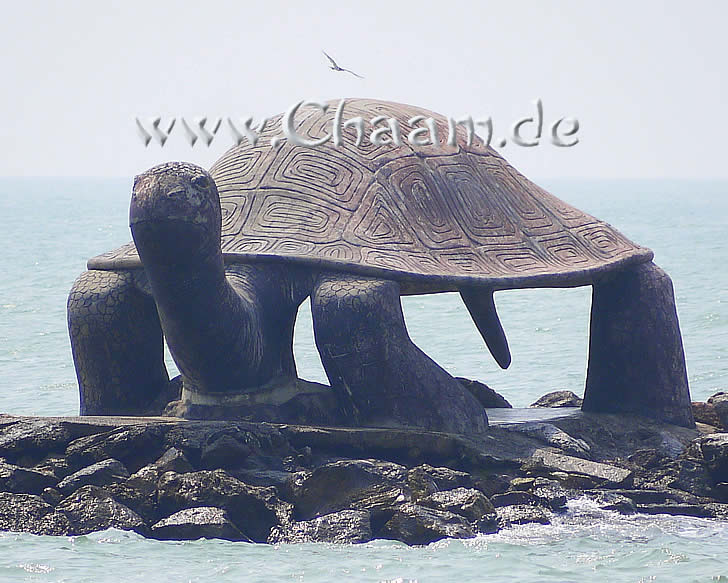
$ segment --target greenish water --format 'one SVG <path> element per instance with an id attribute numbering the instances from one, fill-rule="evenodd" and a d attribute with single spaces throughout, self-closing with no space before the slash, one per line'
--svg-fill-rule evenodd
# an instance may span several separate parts
<path id="1" fill-rule="evenodd" d="M 152 576 L 159 581 L 392 581 L 397 579 L 425 581 L 728 581 L 728 525 L 705 520 L 665 517 L 624 517 L 598 512 L 583 502 L 552 526 L 526 526 L 469 541 L 447 541 L 416 549 L 382 541 L 360 546 L 307 545 L 270 547 L 212 541 L 165 544 L 114 531 L 71 539 L 0 533 L 0 581 L 143 581 Z M 129 241 L 127 218 L 130 181 L 102 179 L 4 179 L 0 186 L 0 412 L 45 415 L 76 415 L 78 397 L 65 324 L 65 306 L 67 291 L 89 257 Z M 693 398 L 700 401 L 719 390 L 728 390 L 728 183 L 647 181 L 553 182 L 543 185 L 576 206 L 612 223 L 629 237 L 655 251 L 655 261 L 673 276 Z M 453 374 L 482 380 L 506 396 L 516 406 L 527 406 L 545 392 L 565 388 L 582 394 L 586 367 L 590 293 L 588 288 L 498 292 L 495 300 L 514 355 L 511 368 L 502 372 L 489 355 L 458 296 L 451 294 L 403 298 L 406 320 L 414 341 Z M 310 313 L 304 305 L 296 328 L 295 349 L 300 374 L 307 379 L 326 381 L 313 344 Z"/>

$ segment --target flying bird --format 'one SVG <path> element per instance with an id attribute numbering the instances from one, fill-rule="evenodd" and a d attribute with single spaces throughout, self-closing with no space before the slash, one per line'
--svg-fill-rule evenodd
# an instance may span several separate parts
<path id="1" fill-rule="evenodd" d="M 323 53 L 331 63 L 331 70 L 337 71 L 348 72 L 357 77 L 364 80 L 364 77 L 358 74 L 351 70 L 344 68 L 340 67 L 334 60 L 331 56 L 329 56 L 326 52 L 322 50 Z"/>

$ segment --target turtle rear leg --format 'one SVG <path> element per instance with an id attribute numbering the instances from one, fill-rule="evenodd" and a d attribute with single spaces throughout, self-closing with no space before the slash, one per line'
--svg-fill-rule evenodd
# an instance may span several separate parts
<path id="1" fill-rule="evenodd" d="M 690 427 L 694 426 L 686 369 L 685 359 L 671 280 L 662 269 L 650 262 L 627 268 L 612 277 L 594 283 L 593 290 L 589 348 L 589 360 L 583 410 L 592 412 L 631 413 L 653 418 L 662 421 Z"/>
<path id="2" fill-rule="evenodd" d="M 484 409 L 464 387 L 416 346 L 408 336 L 401 307 L 399 284 L 393 281 L 341 274 L 322 274 L 316 283 L 312 295 L 312 311 L 316 344 L 332 387 L 352 400 L 355 410 L 352 424 L 366 426 L 413 426 L 432 430 L 462 433 L 483 432 L 488 425 Z"/>
<path id="3" fill-rule="evenodd" d="M 75 281 L 69 294 L 67 308 L 70 340 L 80 391 L 80 415 L 135 415 L 148 414 L 151 406 L 170 389 L 168 374 L 164 364 L 162 332 L 154 300 L 136 287 L 132 271 L 110 271 L 93 270 L 85 272 Z"/>

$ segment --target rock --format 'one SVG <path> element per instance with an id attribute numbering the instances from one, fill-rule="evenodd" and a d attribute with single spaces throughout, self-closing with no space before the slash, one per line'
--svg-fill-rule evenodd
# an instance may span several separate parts
<path id="1" fill-rule="evenodd" d="M 426 507 L 450 512 L 462 516 L 472 523 L 482 520 L 486 515 L 490 515 L 495 513 L 494 505 L 479 491 L 471 488 L 457 488 L 452 490 L 436 492 L 420 500 L 418 504 Z"/>
<path id="2" fill-rule="evenodd" d="M 634 475 L 632 471 L 606 464 L 587 460 L 543 450 L 537 450 L 529 461 L 521 468 L 528 473 L 550 476 L 562 483 L 569 483 L 568 477 L 574 478 L 577 483 L 581 477 L 584 482 L 604 487 L 616 487 L 629 486 L 633 481 Z"/>
<path id="3" fill-rule="evenodd" d="M 444 538 L 471 538 L 475 536 L 473 529 L 463 517 L 450 512 L 427 508 L 411 503 L 406 503 L 399 507 L 376 535 L 379 538 L 392 539 L 404 542 L 410 545 L 425 545 Z"/>
<path id="4" fill-rule="evenodd" d="M 506 528 L 513 525 L 532 523 L 549 524 L 550 520 L 549 513 L 541 507 L 528 505 L 511 505 L 497 508 L 497 517 L 500 528 Z"/>
<path id="5" fill-rule="evenodd" d="M 357 510 L 345 510 L 332 513 L 307 521 L 294 522 L 287 525 L 274 527 L 268 540 L 269 543 L 291 543 L 320 542 L 344 544 L 363 543 L 372 540 L 372 534 L 369 511 Z"/>
<path id="6" fill-rule="evenodd" d="M 724 428 L 713 403 L 707 402 L 694 402 L 691 403 L 695 422 L 702 423 L 718 428 Z"/>
<path id="7" fill-rule="evenodd" d="M 121 461 L 131 473 L 159 458 L 165 451 L 162 426 L 152 425 L 123 426 L 108 432 L 80 438 L 71 442 L 66 449 L 66 456 L 69 463 L 72 467 L 79 468 L 111 458 Z"/>
<path id="8" fill-rule="evenodd" d="M 722 482 L 728 482 L 728 433 L 716 433 L 699 437 L 693 441 L 686 452 L 686 455 L 703 463 L 707 469 L 710 477 L 714 484 Z"/>
<path id="9" fill-rule="evenodd" d="M 104 486 L 122 481 L 129 477 L 129 473 L 125 466 L 119 461 L 114 459 L 107 459 L 86 467 L 68 476 L 58 483 L 57 489 L 64 495 L 68 495 L 84 485 Z"/>
<path id="10" fill-rule="evenodd" d="M 537 505 L 538 500 L 532 493 L 525 491 L 510 491 L 502 494 L 498 494 L 491 496 L 490 500 L 494 507 L 502 507 L 516 505 Z"/>
<path id="11" fill-rule="evenodd" d="M 344 460 L 320 466 L 291 487 L 298 517 L 305 520 L 346 509 L 371 510 L 373 513 L 407 501 L 408 496 L 407 485 L 408 472 L 405 467 L 395 463 L 372 460 Z"/>
<path id="12" fill-rule="evenodd" d="M 710 475 L 704 464 L 700 461 L 691 459 L 680 459 L 669 461 L 651 470 L 640 482 L 640 487 L 659 490 L 667 488 L 682 490 L 698 496 L 710 496 L 712 492 Z"/>
<path id="13" fill-rule="evenodd" d="M 211 539 L 223 539 L 233 541 L 245 541 L 252 542 L 240 532 L 236 526 L 231 522 L 226 512 L 220 508 L 210 507 L 196 507 L 179 511 L 151 526 L 151 537 L 162 540 L 194 540 L 202 538 Z"/>
<path id="14" fill-rule="evenodd" d="M 56 509 L 66 515 L 71 524 L 71 534 L 80 535 L 110 528 L 134 531 L 144 535 L 147 531 L 145 523 L 139 515 L 126 506 L 118 502 L 105 490 L 99 487 L 91 485 L 87 485 L 80 488 L 59 503 Z"/>
<path id="15" fill-rule="evenodd" d="M 540 408 L 578 407 L 581 407 L 584 400 L 571 391 L 567 390 L 561 390 L 548 393 L 539 398 L 536 402 L 532 403 L 529 407 Z"/>
<path id="16" fill-rule="evenodd" d="M 483 383 L 476 381 L 460 377 L 455 377 L 478 401 L 484 408 L 512 408 L 512 405 L 501 395 Z"/>
<path id="17" fill-rule="evenodd" d="M 407 483 L 410 489 L 413 500 L 419 499 L 441 490 L 449 490 L 460 487 L 464 487 L 468 488 L 473 486 L 473 479 L 471 475 L 467 473 L 450 469 L 445 467 L 435 467 L 425 464 L 410 469 L 407 475 Z"/>
<path id="18" fill-rule="evenodd" d="M 548 508 L 553 511 L 561 511 L 565 509 L 567 504 L 568 494 L 566 490 L 557 482 L 536 485 L 531 491 L 537 501 L 538 505 Z"/>
<path id="19" fill-rule="evenodd" d="M 17 459 L 20 455 L 31 456 L 38 456 L 53 452 L 63 451 L 71 438 L 71 434 L 67 426 L 57 422 L 36 419 L 32 420 L 23 420 L 4 426 L 0 435 L 0 456 L 13 460 Z"/>
<path id="20" fill-rule="evenodd" d="M 44 489 L 55 485 L 57 481 L 53 475 L 38 471 L 17 466 L 0 460 L 0 491 L 5 491 L 19 493 L 40 494 Z"/>
<path id="21" fill-rule="evenodd" d="M 283 497 L 288 490 L 289 482 L 294 473 L 278 470 L 252 469 L 241 470 L 229 471 L 232 476 L 248 484 L 256 486 L 272 486 L 277 488 Z"/>
<path id="22" fill-rule="evenodd" d="M 692 504 L 665 503 L 663 504 L 638 504 L 635 511 L 648 514 L 666 514 L 680 516 L 686 516 L 712 518 L 714 516 L 712 511 L 702 505 Z"/>
<path id="23" fill-rule="evenodd" d="M 168 471 L 172 471 L 178 473 L 182 473 L 193 472 L 195 469 L 190 463 L 183 452 L 174 447 L 171 447 L 157 460 L 152 464 L 159 470 L 160 474 Z"/>
<path id="24" fill-rule="evenodd" d="M 54 508 L 40 497 L 35 495 L 4 492 L 0 494 L 0 530 L 4 531 L 23 532 L 48 535 L 65 535 L 71 533 L 71 525 L 68 519 L 64 514 L 56 512 Z"/>
<path id="25" fill-rule="evenodd" d="M 53 506 L 55 506 L 63 499 L 63 495 L 56 489 L 51 487 L 48 487 L 43 490 L 41 494 L 41 498 L 47 503 Z"/>
<path id="26" fill-rule="evenodd" d="M 225 510 L 238 529 L 254 542 L 266 542 L 272 527 L 282 522 L 290 521 L 291 505 L 278 500 L 275 489 L 248 485 L 236 479 L 223 470 L 205 471 L 182 474 L 167 472 L 160 478 L 158 486 L 158 504 L 161 515 L 170 515 L 181 510 L 194 507 L 211 506 Z"/>
<path id="27" fill-rule="evenodd" d="M 728 429 L 728 393 L 724 392 L 719 392 L 711 396 L 706 402 L 713 407 L 719 422 L 719 427 L 723 429 Z"/>
<path id="28" fill-rule="evenodd" d="M 655 449 L 650 448 L 648 449 L 641 449 L 626 458 L 631 462 L 648 470 L 653 469 L 661 465 L 669 462 L 672 459 Z"/>
<path id="29" fill-rule="evenodd" d="M 585 491 L 588 498 L 596 502 L 601 509 L 615 511 L 624 514 L 631 514 L 637 511 L 635 504 L 629 497 L 619 494 L 614 491 L 597 490 Z"/>
<path id="30" fill-rule="evenodd" d="M 217 435 L 213 435 L 204 446 L 201 453 L 201 464 L 204 469 L 233 468 L 239 467 L 252 452 L 251 446 L 244 442 L 244 435 L 240 432 L 227 432 Z"/>
<path id="31" fill-rule="evenodd" d="M 157 479 L 146 479 L 152 477 L 147 473 L 141 473 L 143 469 L 122 482 L 108 485 L 105 489 L 111 494 L 114 499 L 123 504 L 141 516 L 146 524 L 152 524 L 156 522 L 160 519 L 160 515 L 157 505 Z"/>
<path id="32" fill-rule="evenodd" d="M 59 481 L 72 473 L 64 456 L 60 454 L 50 454 L 44 458 L 38 463 L 34 465 L 33 469 L 44 474 L 50 474 L 58 481 Z"/>
<path id="33" fill-rule="evenodd" d="M 504 493 L 510 489 L 511 485 L 511 480 L 509 476 L 497 474 L 485 474 L 477 477 L 473 480 L 473 487 L 474 487 L 484 493 L 489 498 L 496 494 Z"/>
<path id="34" fill-rule="evenodd" d="M 503 427 L 509 431 L 515 431 L 543 441 L 546 443 L 564 451 L 578 455 L 585 455 L 589 453 L 591 448 L 588 443 L 581 439 L 576 439 L 561 429 L 550 423 L 540 422 L 526 422 L 504 425 Z"/>

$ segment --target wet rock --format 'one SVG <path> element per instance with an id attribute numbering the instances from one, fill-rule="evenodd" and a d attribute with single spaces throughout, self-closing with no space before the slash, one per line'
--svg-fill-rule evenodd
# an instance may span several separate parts
<path id="1" fill-rule="evenodd" d="M 363 543 L 372 540 L 372 534 L 369 511 L 357 510 L 345 510 L 332 513 L 306 521 L 295 522 L 285 525 L 274 527 L 268 540 L 269 543 L 288 543 L 321 542 L 345 544 L 354 543 Z"/>
<path id="2" fill-rule="evenodd" d="M 4 531 L 23 532 L 48 535 L 65 535 L 71 532 L 71 525 L 68 519 L 64 514 L 56 512 L 54 508 L 40 497 L 36 495 L 1 492 L 0 497 L 0 530 Z"/>
<path id="3" fill-rule="evenodd" d="M 565 509 L 567 504 L 568 492 L 556 481 L 551 483 L 542 483 L 535 486 L 531 491 L 537 501 L 538 505 L 543 506 L 557 512 Z"/>
<path id="4" fill-rule="evenodd" d="M 548 393 L 539 398 L 536 402 L 532 403 L 529 407 L 540 408 L 580 407 L 581 407 L 584 400 L 571 391 L 565 390 L 561 390 Z"/>
<path id="5" fill-rule="evenodd" d="M 713 403 L 703 402 L 692 402 L 693 415 L 696 422 L 706 424 L 718 428 L 723 428 L 723 426 Z"/>
<path id="6" fill-rule="evenodd" d="M 619 494 L 614 491 L 597 490 L 585 491 L 586 496 L 597 503 L 599 507 L 605 510 L 609 510 L 618 512 L 622 514 L 631 514 L 636 512 L 636 506 L 632 499 L 626 496 Z"/>
<path id="7" fill-rule="evenodd" d="M 38 471 L 17 466 L 0 460 L 0 491 L 5 491 L 19 493 L 40 494 L 44 489 L 55 485 L 57 481 L 53 475 Z"/>
<path id="8" fill-rule="evenodd" d="M 550 477 L 557 480 L 568 487 L 576 486 L 578 488 L 590 484 L 601 487 L 620 487 L 632 485 L 634 476 L 632 471 L 603 463 L 595 462 L 544 450 L 537 450 L 529 461 L 521 468 L 528 473 Z"/>
<path id="9" fill-rule="evenodd" d="M 346 509 L 370 510 L 376 512 L 406 501 L 409 496 L 406 487 L 408 473 L 405 467 L 395 463 L 372 460 L 343 460 L 320 466 L 291 486 L 298 517 L 304 520 Z"/>
<path id="10" fill-rule="evenodd" d="M 700 461 L 692 459 L 679 459 L 670 461 L 650 470 L 648 474 L 640 481 L 640 487 L 658 490 L 670 488 L 682 490 L 698 496 L 708 496 L 712 494 L 711 479 L 705 464 Z"/>
<path id="11" fill-rule="evenodd" d="M 707 400 L 707 404 L 711 405 L 715 412 L 719 422 L 719 427 L 723 429 L 728 429 L 728 393 L 724 392 L 718 392 L 712 396 Z"/>
<path id="12" fill-rule="evenodd" d="M 70 467 L 81 468 L 100 461 L 111 458 L 121 461 L 132 473 L 159 458 L 166 449 L 163 443 L 164 432 L 162 426 L 150 425 L 134 425 L 120 427 L 109 432 L 83 437 L 72 441 L 66 450 L 66 456 Z"/>
<path id="13" fill-rule="evenodd" d="M 510 491 L 504 493 L 491 496 L 490 500 L 494 507 L 502 507 L 516 505 L 535 505 L 538 503 L 538 499 L 532 494 L 526 491 Z"/>
<path id="14" fill-rule="evenodd" d="M 195 468 L 191 464 L 183 452 L 174 447 L 171 447 L 157 460 L 152 464 L 162 473 L 169 471 L 180 473 L 194 472 Z"/>
<path id="15" fill-rule="evenodd" d="M 460 377 L 455 377 L 478 401 L 484 408 L 512 408 L 512 405 L 501 395 L 483 383 L 476 381 Z"/>
<path id="16" fill-rule="evenodd" d="M 678 516 L 703 517 L 708 518 L 713 517 L 713 513 L 710 509 L 706 508 L 702 505 L 694 504 L 665 503 L 661 504 L 640 504 L 636 505 L 636 511 L 641 513 L 650 514 L 666 514 Z"/>
<path id="17" fill-rule="evenodd" d="M 56 488 L 48 487 L 43 490 L 41 494 L 41 498 L 47 503 L 55 507 L 63 498 L 63 496 Z"/>
<path id="18" fill-rule="evenodd" d="M 151 526 L 151 537 L 162 540 L 195 540 L 203 538 L 208 539 L 221 539 L 233 541 L 246 541 L 251 542 L 230 520 L 226 512 L 220 508 L 210 507 L 196 507 L 179 511 Z"/>
<path id="19" fill-rule="evenodd" d="M 548 512 L 541 507 L 528 505 L 511 505 L 497 508 L 497 517 L 500 528 L 506 528 L 513 525 L 531 523 L 550 524 L 550 516 Z"/>
<path id="20" fill-rule="evenodd" d="M 58 483 L 57 488 L 63 495 L 68 495 L 84 485 L 104 486 L 122 481 L 129 477 L 129 473 L 125 466 L 119 461 L 114 459 L 107 459 L 86 467 L 68 476 Z"/>
<path id="21" fill-rule="evenodd" d="M 414 503 L 406 503 L 399 507 L 376 535 L 379 538 L 392 539 L 404 542 L 410 545 L 425 545 L 444 538 L 471 538 L 475 536 L 475 532 L 464 518 L 453 513 L 424 507 Z"/>
<path id="22" fill-rule="evenodd" d="M 142 518 L 128 507 L 118 502 L 105 490 L 99 487 L 91 485 L 86 485 L 77 490 L 58 504 L 57 511 L 64 513 L 71 523 L 71 534 L 80 535 L 110 528 L 135 531 L 146 535 L 147 528 Z"/>
<path id="23" fill-rule="evenodd" d="M 170 515 L 180 510 L 196 507 L 209 506 L 220 508 L 226 511 L 237 528 L 250 539 L 256 542 L 266 542 L 272 527 L 280 523 L 289 521 L 292 512 L 290 504 L 281 501 L 277 496 L 275 489 L 248 485 L 233 477 L 223 470 L 205 471 L 183 474 L 167 472 L 160 479 L 158 485 L 158 506 L 162 515 Z"/>
<path id="24" fill-rule="evenodd" d="M 462 516 L 471 522 L 477 522 L 483 519 L 487 515 L 495 514 L 495 509 L 493 505 L 480 491 L 470 488 L 457 488 L 452 490 L 436 492 L 418 501 L 419 505 L 439 510 L 447 511 Z"/>

